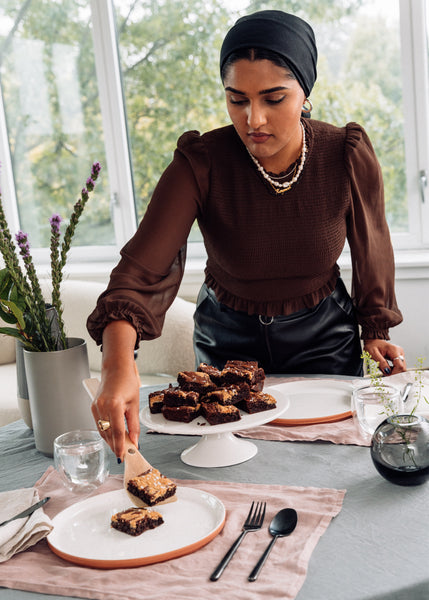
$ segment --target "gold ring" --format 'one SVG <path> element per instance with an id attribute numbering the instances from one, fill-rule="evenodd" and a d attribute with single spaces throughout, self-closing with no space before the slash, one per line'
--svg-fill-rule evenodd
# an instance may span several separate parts
<path id="1" fill-rule="evenodd" d="M 97 424 L 100 430 L 104 432 L 105 431 L 111 427 L 110 421 L 101 419 L 100 418 L 97 422 Z"/>
<path id="2" fill-rule="evenodd" d="M 392 359 L 395 360 L 405 360 L 405 357 L 402 355 L 400 355 L 394 358 Z"/>

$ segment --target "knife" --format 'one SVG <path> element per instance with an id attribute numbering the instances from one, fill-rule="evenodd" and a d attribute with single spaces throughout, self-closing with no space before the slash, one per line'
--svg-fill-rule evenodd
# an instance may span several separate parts
<path id="1" fill-rule="evenodd" d="M 411 383 L 407 383 L 402 392 L 401 395 L 402 402 L 405 404 L 408 398 L 410 390 L 411 390 L 412 386 L 412 384 Z"/>
<path id="2" fill-rule="evenodd" d="M 22 518 L 30 515 L 47 502 L 50 498 L 51 497 L 46 497 L 18 514 L 7 520 L 1 523 L 0 522 L 0 526 L 4 525 L 16 519 Z"/>

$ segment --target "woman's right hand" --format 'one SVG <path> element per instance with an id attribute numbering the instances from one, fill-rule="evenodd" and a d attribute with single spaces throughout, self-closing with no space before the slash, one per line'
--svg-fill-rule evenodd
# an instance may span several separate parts
<path id="1" fill-rule="evenodd" d="M 103 431 L 99 428 L 100 433 L 118 458 L 122 460 L 125 452 L 125 431 L 127 426 L 131 441 L 137 446 L 140 432 L 139 413 L 139 390 L 140 382 L 134 358 L 134 352 L 136 333 L 129 321 L 113 321 L 107 325 L 103 333 L 103 356 L 101 378 L 101 383 L 97 395 L 91 406 L 93 416 L 97 424 L 99 420 L 110 422 L 110 426 Z"/>

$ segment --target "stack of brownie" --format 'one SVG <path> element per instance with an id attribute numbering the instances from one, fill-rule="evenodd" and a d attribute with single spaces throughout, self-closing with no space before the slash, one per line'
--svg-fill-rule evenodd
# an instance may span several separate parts
<path id="1" fill-rule="evenodd" d="M 275 408 L 276 402 L 272 396 L 262 392 L 265 378 L 264 370 L 258 366 L 257 362 L 249 361 L 229 360 L 221 370 L 202 362 L 196 372 L 180 372 L 177 378 L 178 386 L 172 386 L 162 391 L 154 392 L 149 395 L 149 404 L 150 412 L 154 414 L 161 413 L 168 420 L 188 423 L 200 415 L 204 417 L 210 425 L 237 421 L 241 419 L 240 409 L 250 414 Z"/>

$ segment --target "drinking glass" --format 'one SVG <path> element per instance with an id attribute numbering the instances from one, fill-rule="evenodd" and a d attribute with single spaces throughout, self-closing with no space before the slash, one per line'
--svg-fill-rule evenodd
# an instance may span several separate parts
<path id="1" fill-rule="evenodd" d="M 87 430 L 77 430 L 62 434 L 54 440 L 54 461 L 55 467 L 61 476 L 64 483 L 70 490 L 76 492 L 93 490 L 104 482 L 109 473 L 109 459 L 106 444 L 97 431 Z"/>
<path id="2" fill-rule="evenodd" d="M 392 386 L 381 381 L 378 385 L 371 384 L 355 389 L 352 396 L 352 410 L 354 419 L 364 436 L 372 436 L 378 425 L 390 416 L 403 413 L 403 403 L 401 397 L 400 390 Z"/>

